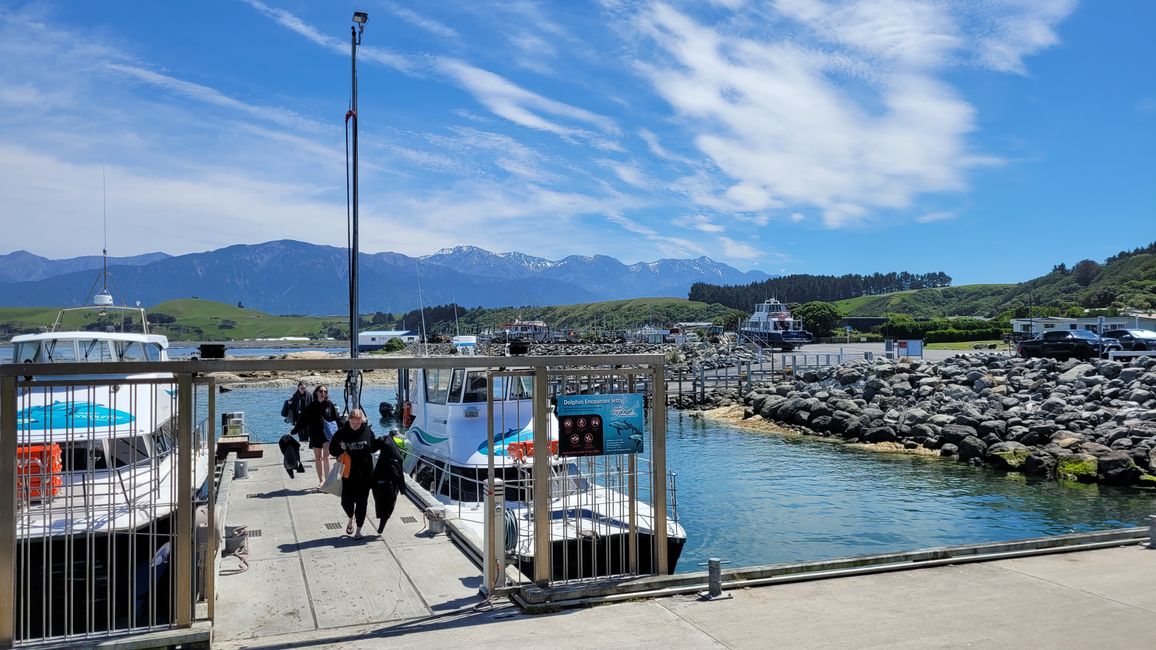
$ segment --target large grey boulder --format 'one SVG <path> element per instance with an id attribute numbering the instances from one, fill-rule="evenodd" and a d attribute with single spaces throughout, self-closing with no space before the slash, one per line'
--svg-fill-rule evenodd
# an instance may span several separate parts
<path id="1" fill-rule="evenodd" d="M 988 445 L 975 436 L 967 436 L 958 444 L 959 454 L 959 460 L 965 462 L 975 458 L 982 460 L 985 456 Z"/>

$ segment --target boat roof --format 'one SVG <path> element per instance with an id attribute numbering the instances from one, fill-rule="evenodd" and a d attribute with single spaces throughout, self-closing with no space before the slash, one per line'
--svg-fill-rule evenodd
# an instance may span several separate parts
<path id="1" fill-rule="evenodd" d="M 13 344 L 30 341 L 57 340 L 82 340 L 100 339 L 125 342 L 145 342 L 158 344 L 163 348 L 167 348 L 169 343 L 165 335 L 145 334 L 134 332 L 109 332 L 77 330 L 73 331 L 49 332 L 18 335 L 11 338 Z"/>

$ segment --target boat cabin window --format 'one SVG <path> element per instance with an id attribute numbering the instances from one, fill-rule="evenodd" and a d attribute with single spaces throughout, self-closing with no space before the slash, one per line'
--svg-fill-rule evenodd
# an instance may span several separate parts
<path id="1" fill-rule="evenodd" d="M 148 343 L 143 344 L 146 360 L 151 361 L 160 361 L 165 360 L 163 356 L 163 351 L 160 345 L 155 343 Z"/>
<path id="2" fill-rule="evenodd" d="M 69 472 L 107 469 L 107 463 L 103 448 L 100 444 L 89 444 L 82 441 L 70 444 L 63 444 L 61 458 L 63 471 Z"/>
<path id="3" fill-rule="evenodd" d="M 458 403 L 462 402 L 462 390 L 465 373 L 464 369 L 453 369 L 449 390 L 449 402 Z"/>
<path id="4" fill-rule="evenodd" d="M 134 464 L 149 458 L 148 444 L 144 436 L 115 437 L 109 440 L 110 455 L 113 467 L 117 468 Z"/>
<path id="5" fill-rule="evenodd" d="M 32 362 L 39 361 L 41 349 L 41 345 L 40 341 L 30 341 L 17 344 L 14 348 L 13 363 Z"/>
<path id="6" fill-rule="evenodd" d="M 447 403 L 451 373 L 451 369 L 427 369 L 425 372 L 426 386 L 426 403 L 443 405 Z"/>
<path id="7" fill-rule="evenodd" d="M 509 399 L 514 400 L 522 400 L 531 399 L 533 395 L 533 378 L 528 376 L 510 377 L 510 390 Z"/>
<path id="8" fill-rule="evenodd" d="M 75 341 L 71 339 L 53 339 L 46 342 L 45 349 L 45 353 L 49 362 L 57 363 L 66 362 L 75 362 L 77 358 L 75 345 Z"/>
<path id="9" fill-rule="evenodd" d="M 507 378 L 499 376 L 500 377 L 494 377 L 491 386 L 492 399 L 496 402 L 504 400 L 506 391 L 506 384 Z"/>
<path id="10" fill-rule="evenodd" d="M 82 339 L 77 341 L 81 359 L 86 362 L 109 362 L 114 360 L 112 353 L 109 347 L 109 342 L 103 339 Z"/>
<path id="11" fill-rule="evenodd" d="M 146 360 L 145 350 L 140 342 L 117 342 L 118 351 L 118 355 L 122 361 L 142 361 Z"/>
<path id="12" fill-rule="evenodd" d="M 486 402 L 486 392 L 487 382 L 485 372 L 474 372 L 467 373 L 466 387 L 462 402 L 469 403 Z"/>

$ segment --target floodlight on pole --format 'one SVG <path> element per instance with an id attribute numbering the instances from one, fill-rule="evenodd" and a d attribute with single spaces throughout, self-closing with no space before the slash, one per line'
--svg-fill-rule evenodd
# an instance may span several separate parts
<path id="1" fill-rule="evenodd" d="M 358 128 L 358 82 L 356 60 L 357 52 L 368 15 L 364 12 L 355 12 L 352 19 L 354 24 L 351 28 L 351 83 L 350 106 L 346 116 L 347 129 L 352 126 L 352 154 L 350 200 L 349 242 L 350 246 L 349 273 L 350 328 L 350 357 L 356 359 L 359 355 L 359 294 L 358 271 L 359 241 L 358 219 L 359 211 Z M 347 407 L 351 410 L 360 407 L 361 378 L 358 370 L 350 370 L 346 383 Z"/>

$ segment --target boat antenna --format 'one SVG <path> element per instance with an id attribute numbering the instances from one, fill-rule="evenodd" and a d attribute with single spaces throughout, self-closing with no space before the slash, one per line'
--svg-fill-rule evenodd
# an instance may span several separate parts
<path id="1" fill-rule="evenodd" d="M 460 335 L 460 330 L 458 320 L 458 314 L 456 300 L 456 292 L 452 293 L 453 299 L 454 314 L 455 324 L 455 335 Z"/>
<path id="2" fill-rule="evenodd" d="M 423 343 L 423 356 L 428 356 L 428 341 L 426 335 L 426 329 L 424 309 L 424 301 L 422 295 L 420 276 L 421 275 L 420 266 L 416 266 L 417 276 L 417 282 L 419 302 L 419 307 L 421 318 L 421 336 Z"/>
<path id="3" fill-rule="evenodd" d="M 346 171 L 348 243 L 349 249 L 350 354 L 351 360 L 359 357 L 358 262 L 358 209 L 359 205 L 358 186 L 358 81 L 356 59 L 364 28 L 368 18 L 366 13 L 358 11 L 353 13 L 351 31 L 351 86 L 349 107 L 345 116 L 346 136 Z M 347 375 L 345 390 L 345 404 L 347 412 L 360 408 L 361 374 L 358 369 L 350 369 Z M 350 145 L 350 124 L 352 120 L 352 168 L 349 161 Z"/>

